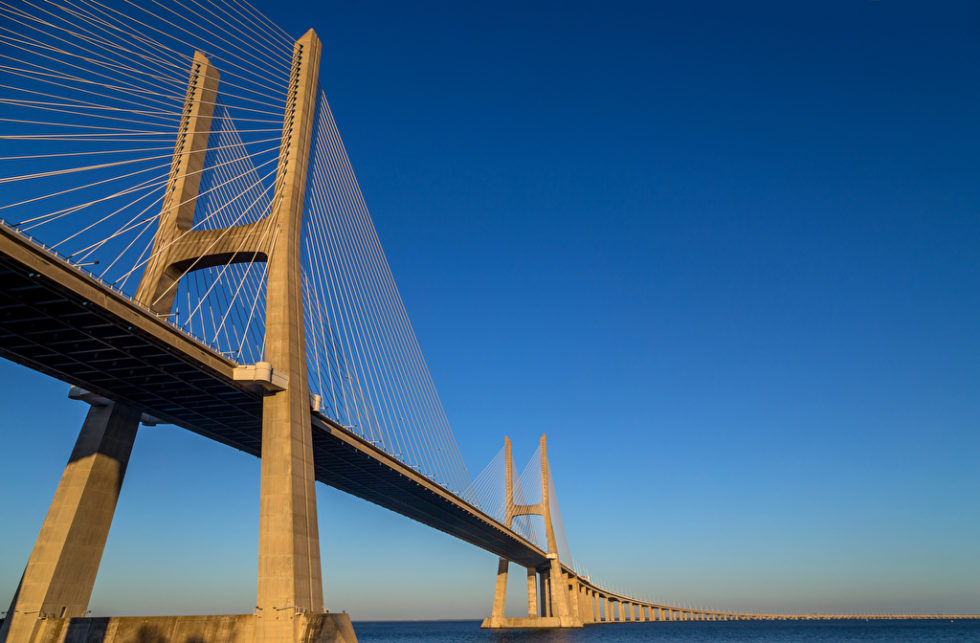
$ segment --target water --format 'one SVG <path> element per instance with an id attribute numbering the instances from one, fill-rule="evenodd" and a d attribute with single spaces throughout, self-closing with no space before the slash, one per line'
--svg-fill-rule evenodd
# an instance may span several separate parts
<path id="1" fill-rule="evenodd" d="M 925 620 L 900 621 L 725 622 L 711 623 L 678 622 L 656 623 L 632 623 L 590 626 L 580 630 L 496 631 L 481 630 L 477 621 L 354 622 L 359 643 L 594 643 L 680 642 L 685 643 L 726 642 L 784 643 L 803 641 L 826 643 L 860 642 L 917 643 L 980 642 L 980 620 L 943 621 Z"/>

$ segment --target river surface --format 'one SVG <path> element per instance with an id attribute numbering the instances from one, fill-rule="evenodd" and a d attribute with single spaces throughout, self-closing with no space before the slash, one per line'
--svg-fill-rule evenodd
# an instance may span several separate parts
<path id="1" fill-rule="evenodd" d="M 484 631 L 479 628 L 480 621 L 354 622 L 359 643 L 396 642 L 401 643 L 636 643 L 647 641 L 689 643 L 726 642 L 782 643 L 813 641 L 822 643 L 865 642 L 912 642 L 919 643 L 980 642 L 980 620 L 944 621 L 922 620 L 900 621 L 727 622 L 707 623 L 682 622 L 652 623 L 632 623 L 590 626 L 580 630 L 550 631 Z"/>

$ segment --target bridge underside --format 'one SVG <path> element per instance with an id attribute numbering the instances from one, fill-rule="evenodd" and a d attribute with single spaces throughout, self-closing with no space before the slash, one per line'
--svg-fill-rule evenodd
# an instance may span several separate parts
<path id="1" fill-rule="evenodd" d="M 261 392 L 253 384 L 233 380 L 234 364 L 114 291 L 0 225 L 0 356 L 104 396 L 134 406 L 153 416 L 259 457 L 261 444 Z M 529 568 L 547 564 L 547 554 L 415 471 L 329 419 L 313 413 L 313 444 L 316 480 L 406 516 Z"/>

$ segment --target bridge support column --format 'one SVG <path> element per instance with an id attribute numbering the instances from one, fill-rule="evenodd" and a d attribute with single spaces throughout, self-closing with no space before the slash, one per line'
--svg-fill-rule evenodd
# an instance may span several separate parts
<path id="1" fill-rule="evenodd" d="M 563 585 L 566 595 L 569 614 L 571 618 L 578 621 L 580 626 L 582 621 L 580 610 L 580 601 L 578 595 L 578 581 L 570 574 L 562 573 Z"/>
<path id="2" fill-rule="evenodd" d="M 527 568 L 527 586 L 528 608 L 528 616 L 531 618 L 538 616 L 537 597 L 537 571 L 533 568 Z"/>
<path id="3" fill-rule="evenodd" d="M 570 582 L 571 580 L 569 575 L 562 571 L 561 574 L 561 586 L 563 590 L 566 601 L 567 610 L 570 617 L 577 617 L 578 609 L 576 598 L 577 598 L 574 592 L 574 584 Z"/>
<path id="4" fill-rule="evenodd" d="M 549 554 L 550 570 L 549 568 L 550 604 L 550 614 L 560 620 L 558 621 L 568 623 L 572 616 L 569 604 L 567 586 L 565 580 L 565 576 L 558 559 L 557 554 Z"/>
<path id="5" fill-rule="evenodd" d="M 496 581 L 494 598 L 491 616 L 493 618 L 501 618 L 505 616 L 506 596 L 509 561 L 501 557 L 498 562 L 498 569 Z"/>
<path id="6" fill-rule="evenodd" d="M 579 614 L 580 618 L 584 624 L 592 623 L 592 606 L 589 599 L 590 595 L 590 590 L 584 586 L 579 585 Z"/>
<path id="7" fill-rule="evenodd" d="M 548 573 L 542 572 L 540 575 L 540 615 L 543 617 L 552 617 L 550 605 L 550 580 Z"/>
<path id="8" fill-rule="evenodd" d="M 19 643 L 33 640 L 41 619 L 85 616 L 140 420 L 140 411 L 112 402 L 105 405 L 91 405 L 61 479 L 0 633 L 0 641 Z"/>

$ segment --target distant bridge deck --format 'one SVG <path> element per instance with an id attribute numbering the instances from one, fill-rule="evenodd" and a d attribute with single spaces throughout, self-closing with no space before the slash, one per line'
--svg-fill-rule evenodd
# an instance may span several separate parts
<path id="1" fill-rule="evenodd" d="M 0 356 L 114 400 L 122 401 L 158 418 L 253 455 L 261 456 L 261 393 L 254 384 L 233 379 L 235 363 L 53 253 L 7 227 L 0 224 Z M 316 480 L 401 514 L 525 566 L 537 568 L 547 564 L 547 553 L 436 483 L 325 416 L 311 411 Z"/>

